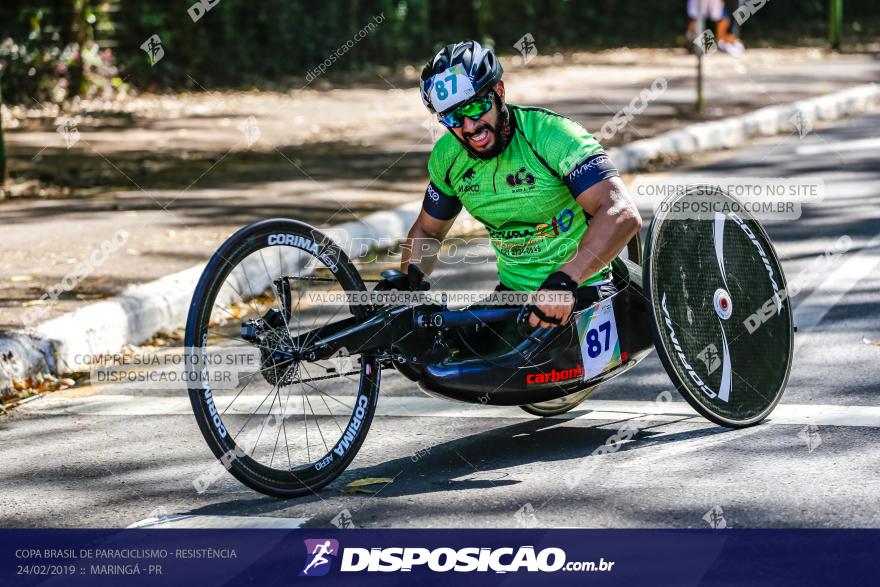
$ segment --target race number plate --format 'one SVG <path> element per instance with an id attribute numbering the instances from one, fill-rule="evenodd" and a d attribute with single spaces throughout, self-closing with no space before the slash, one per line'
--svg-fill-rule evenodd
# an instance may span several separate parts
<path id="1" fill-rule="evenodd" d="M 435 110 L 440 113 L 457 104 L 462 103 L 474 96 L 475 92 L 471 82 L 465 73 L 463 66 L 457 65 L 433 76 L 430 90 L 431 102 Z"/>
<path id="2" fill-rule="evenodd" d="M 588 380 L 620 364 L 620 347 L 614 313 L 612 300 L 608 299 L 597 303 L 580 314 L 577 318 L 577 325 L 584 370 L 584 380 Z"/>

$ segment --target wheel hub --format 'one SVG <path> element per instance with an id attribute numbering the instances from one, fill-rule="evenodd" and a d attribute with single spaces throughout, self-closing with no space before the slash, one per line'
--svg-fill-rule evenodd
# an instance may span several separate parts
<path id="1" fill-rule="evenodd" d="M 285 344 L 290 341 L 290 337 L 283 314 L 278 309 L 271 309 L 261 318 L 244 322 L 241 327 L 241 334 L 243 339 L 260 349 L 260 372 L 265 381 L 273 386 L 292 384 L 299 375 L 299 356 L 295 349 Z"/>

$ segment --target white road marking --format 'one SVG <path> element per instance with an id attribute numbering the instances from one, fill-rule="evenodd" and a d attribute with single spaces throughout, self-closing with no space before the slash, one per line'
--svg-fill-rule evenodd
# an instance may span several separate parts
<path id="1" fill-rule="evenodd" d="M 48 397 L 28 405 L 24 411 L 46 415 L 113 416 L 141 417 L 146 416 L 187 416 L 192 414 L 190 403 L 187 398 L 113 395 L 96 395 L 80 398 Z M 535 417 L 515 407 L 489 406 L 451 402 L 429 397 L 392 397 L 380 397 L 377 415 L 387 417 L 493 418 L 504 419 L 534 419 Z M 698 424 L 707 422 L 685 402 L 679 401 L 659 403 L 652 401 L 587 400 L 571 412 L 556 417 L 556 419 L 615 420 L 638 418 L 666 422 L 689 418 Z M 766 421 L 771 425 L 802 425 L 880 427 L 880 406 L 813 405 L 793 404 L 780 404 Z M 239 398 L 228 413 L 251 414 L 263 398 L 255 395 L 251 398 Z M 213 396 L 221 413 L 228 405 L 232 396 Z M 329 401 L 336 416 L 342 416 L 345 408 L 335 401 Z M 314 411 L 328 415 L 327 410 L 313 402 Z M 351 397 L 334 396 L 340 401 L 350 405 Z M 259 413 L 268 414 L 268 407 L 264 404 Z"/>
<path id="2" fill-rule="evenodd" d="M 848 151 L 867 150 L 880 148 L 880 138 L 867 138 L 869 139 L 854 140 L 838 142 L 828 142 L 810 145 L 805 145 L 797 147 L 796 152 L 797 155 L 813 155 Z"/>
<path id="3" fill-rule="evenodd" d="M 859 251 L 851 255 L 806 298 L 799 303 L 794 310 L 794 320 L 798 330 L 795 336 L 795 354 L 808 343 L 819 343 L 813 331 L 827 314 L 863 278 L 874 273 L 880 259 L 880 234 L 877 234 Z"/>
<path id="4" fill-rule="evenodd" d="M 614 454 L 620 454 L 622 458 L 612 463 L 614 467 L 633 465 L 643 465 L 649 463 L 677 457 L 689 453 L 710 448 L 731 441 L 736 441 L 765 429 L 759 426 L 736 430 L 727 430 L 720 428 L 715 428 L 718 432 L 700 438 L 687 439 L 661 446 L 641 444 L 651 450 L 636 453 L 629 451 L 623 451 Z M 665 435 L 652 436 L 653 441 L 662 440 Z M 638 443 L 640 440 L 631 440 L 630 443 Z M 779 423 L 768 419 L 769 423 Z"/>
<path id="5" fill-rule="evenodd" d="M 190 515 L 172 515 L 145 519 L 128 526 L 128 528 L 147 528 L 151 529 L 170 528 L 249 528 L 272 529 L 291 529 L 300 528 L 310 518 L 283 518 L 256 516 Z"/>

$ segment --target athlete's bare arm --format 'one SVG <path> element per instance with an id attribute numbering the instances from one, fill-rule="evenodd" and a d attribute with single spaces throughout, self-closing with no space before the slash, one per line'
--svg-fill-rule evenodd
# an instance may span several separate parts
<path id="1" fill-rule="evenodd" d="M 611 177 L 597 183 L 580 194 L 576 199 L 581 206 L 592 218 L 589 226 L 582 239 L 574 256 L 558 269 L 579 283 L 609 264 L 623 249 L 629 241 L 642 227 L 642 222 L 637 208 L 621 179 L 617 177 Z M 547 316 L 558 319 L 563 323 L 567 322 L 572 312 L 573 306 L 554 305 L 547 304 L 537 306 Z M 529 321 L 531 326 L 551 327 L 552 323 L 541 321 L 533 312 Z"/>
<path id="2" fill-rule="evenodd" d="M 428 214 L 425 210 L 422 210 L 408 233 L 406 240 L 402 246 L 401 272 L 407 273 L 408 265 L 411 263 L 419 267 L 426 276 L 431 273 L 436 263 L 440 245 L 454 223 L 455 218 L 447 220 L 440 220 Z"/>

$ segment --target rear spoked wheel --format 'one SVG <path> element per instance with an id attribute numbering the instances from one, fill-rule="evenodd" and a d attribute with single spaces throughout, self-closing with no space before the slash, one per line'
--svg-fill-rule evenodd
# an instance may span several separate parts
<path id="1" fill-rule="evenodd" d="M 358 452 L 370 425 L 378 398 L 380 371 L 378 357 L 342 352 L 329 359 L 309 361 L 298 354 L 297 336 L 316 328 L 345 319 L 364 319 L 369 307 L 348 302 L 342 292 L 366 291 L 363 281 L 343 251 L 318 230 L 293 220 L 273 219 L 247 226 L 228 239 L 207 264 L 196 289 L 188 316 L 185 343 L 190 398 L 199 428 L 215 455 L 239 481 L 258 491 L 272 496 L 291 497 L 313 493 L 340 475 Z"/>

